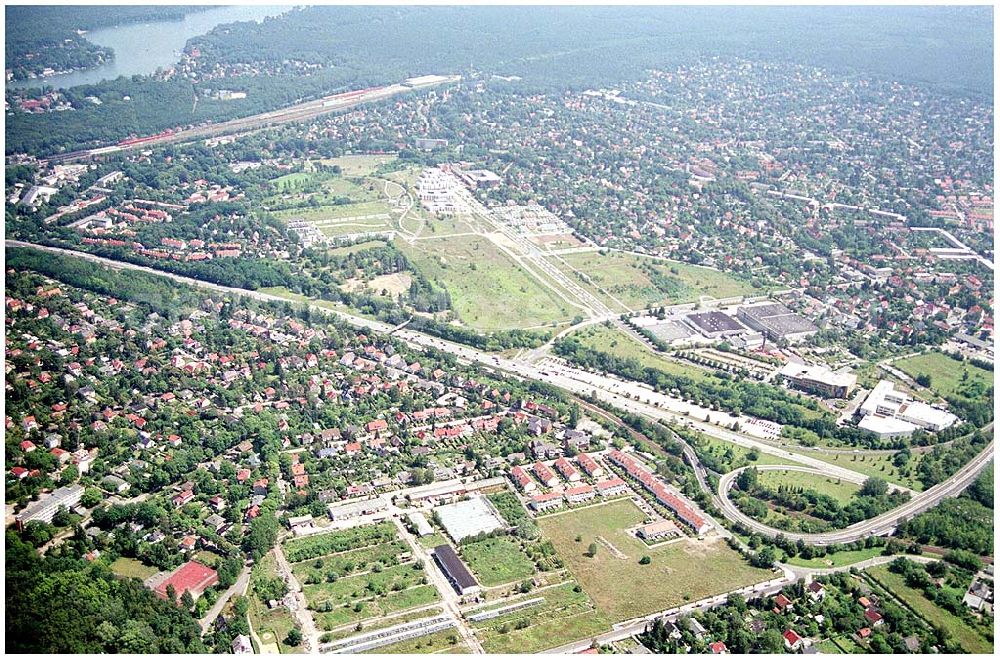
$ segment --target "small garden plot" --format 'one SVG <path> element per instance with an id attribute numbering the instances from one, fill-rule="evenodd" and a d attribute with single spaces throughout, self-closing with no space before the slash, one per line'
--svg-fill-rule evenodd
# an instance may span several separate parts
<path id="1" fill-rule="evenodd" d="M 530 517 L 515 494 L 505 490 L 501 492 L 488 495 L 487 497 L 504 519 L 509 526 L 516 526 L 524 520 L 530 519 Z"/>
<path id="2" fill-rule="evenodd" d="M 293 564 L 293 572 L 300 581 L 307 584 L 323 582 L 333 576 L 342 576 L 371 570 L 377 565 L 388 567 L 400 563 L 400 557 L 405 556 L 411 551 L 405 542 L 397 540 L 372 546 L 330 555 Z"/>
<path id="3" fill-rule="evenodd" d="M 496 603 L 477 611 L 483 611 L 543 596 L 544 601 L 492 619 L 470 623 L 488 653 L 534 653 L 606 632 L 611 626 L 611 622 L 600 614 L 587 596 L 575 583 L 570 582 L 530 593 L 521 598 Z"/>
<path id="4" fill-rule="evenodd" d="M 435 603 L 440 599 L 435 587 L 428 585 L 420 585 L 382 597 L 375 597 L 364 600 L 359 600 L 326 610 L 324 604 L 323 609 L 311 612 L 317 625 L 321 630 L 332 630 L 350 623 L 363 622 L 368 619 Z"/>
<path id="5" fill-rule="evenodd" d="M 401 641 L 396 643 L 363 652 L 369 654 L 452 653 L 468 653 L 468 649 L 461 643 L 461 639 L 457 631 L 453 628 L 436 632 L 432 634 Z"/>
<path id="6" fill-rule="evenodd" d="M 296 626 L 295 618 L 283 604 L 269 609 L 266 603 L 270 600 L 280 600 L 286 594 L 286 587 L 277 572 L 273 553 L 269 553 L 253 568 L 249 593 L 249 615 L 253 629 L 258 633 L 265 645 L 274 644 L 280 648 L 281 652 L 295 652 L 303 647 L 288 647 L 283 643 L 290 630 Z"/>
<path id="7" fill-rule="evenodd" d="M 377 545 L 398 539 L 396 527 L 390 522 L 386 522 L 376 525 L 357 527 L 324 534 L 319 534 L 287 541 L 283 547 L 284 553 L 289 562 L 295 563 L 329 554 L 348 551 L 359 548 Z"/>
<path id="8" fill-rule="evenodd" d="M 517 541 L 507 536 L 497 536 L 480 541 L 461 544 L 459 548 L 462 557 L 483 586 L 490 587 L 530 578 L 535 572 L 535 565 L 524 553 Z"/>

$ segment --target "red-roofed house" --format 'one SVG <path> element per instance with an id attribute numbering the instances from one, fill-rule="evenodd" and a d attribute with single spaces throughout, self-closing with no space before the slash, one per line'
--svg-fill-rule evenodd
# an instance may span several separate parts
<path id="1" fill-rule="evenodd" d="M 717 641 L 709 644 L 710 649 L 712 654 L 728 654 L 728 649 L 725 643 L 721 641 Z"/>
<path id="2" fill-rule="evenodd" d="M 798 651 L 803 645 L 803 639 L 794 631 L 790 629 L 784 631 L 783 635 L 785 647 L 792 651 Z"/>

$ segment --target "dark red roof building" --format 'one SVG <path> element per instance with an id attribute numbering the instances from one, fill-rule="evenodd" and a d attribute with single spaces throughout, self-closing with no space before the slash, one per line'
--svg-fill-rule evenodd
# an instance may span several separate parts
<path id="1" fill-rule="evenodd" d="M 189 592 L 193 598 L 197 599 L 205 590 L 219 583 L 217 571 L 196 561 L 188 561 L 177 569 L 165 580 L 155 588 L 154 592 L 159 598 L 167 599 L 167 589 L 172 584 L 178 603 L 185 590 Z"/>

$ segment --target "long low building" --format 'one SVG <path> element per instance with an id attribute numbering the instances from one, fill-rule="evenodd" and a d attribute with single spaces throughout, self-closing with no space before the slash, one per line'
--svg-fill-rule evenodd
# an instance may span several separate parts
<path id="1" fill-rule="evenodd" d="M 790 363 L 783 366 L 779 373 L 784 378 L 793 386 L 807 392 L 827 397 L 842 398 L 847 398 L 856 385 L 857 381 L 856 375 L 849 373 L 838 373 L 820 365 L 806 365 Z"/>
<path id="2" fill-rule="evenodd" d="M 780 303 L 764 303 L 759 305 L 745 306 L 738 309 L 737 318 L 754 330 L 761 332 L 773 341 L 784 340 L 791 342 L 799 341 L 817 333 L 819 329 L 812 322 L 793 312 Z"/>
<path id="3" fill-rule="evenodd" d="M 77 505 L 81 501 L 85 488 L 79 484 L 62 487 L 47 495 L 42 496 L 39 500 L 30 503 L 19 513 L 14 517 L 20 529 L 29 522 L 36 521 L 50 523 L 57 511 L 62 507 L 69 508 Z"/>
<path id="4" fill-rule="evenodd" d="M 433 555 L 436 562 L 457 593 L 463 596 L 475 595 L 481 592 L 480 586 L 465 564 L 450 545 L 442 544 L 434 548 Z"/>
<path id="5" fill-rule="evenodd" d="M 389 505 L 389 498 L 385 496 L 380 496 L 375 498 L 360 500 L 352 500 L 328 505 L 328 516 L 333 521 L 347 520 L 365 515 L 369 515 L 387 512 Z"/>
<path id="6" fill-rule="evenodd" d="M 651 492 L 656 498 L 658 502 L 670 510 L 683 522 L 689 526 L 699 535 L 707 532 L 711 529 L 711 525 L 695 506 L 669 490 L 665 484 L 633 458 L 618 450 L 613 450 L 608 455 L 610 460 L 624 469 L 632 477 L 641 483 L 647 491 Z"/>

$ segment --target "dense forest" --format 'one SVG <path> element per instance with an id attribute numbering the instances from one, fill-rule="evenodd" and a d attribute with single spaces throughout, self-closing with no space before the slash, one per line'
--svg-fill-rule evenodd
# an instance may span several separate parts
<path id="1" fill-rule="evenodd" d="M 200 637 L 200 629 L 190 614 L 158 598 L 137 579 L 117 579 L 104 565 L 66 557 L 54 558 L 42 557 L 15 533 L 8 531 L 6 536 L 5 569 L 6 651 L 17 653 L 207 653 Z"/>
<path id="2" fill-rule="evenodd" d="M 468 77 L 517 76 L 520 90 L 553 92 L 619 84 L 652 68 L 667 68 L 706 57 L 733 56 L 818 65 L 833 70 L 925 83 L 958 93 L 992 96 L 992 21 L 987 8 L 863 8 L 645 7 L 641 8 L 575 7 L 359 7 L 325 6 L 299 9 L 263 23 L 243 22 L 222 26 L 188 43 L 200 51 L 199 67 L 251 66 L 267 73 L 229 76 L 226 87 L 248 91 L 241 101 L 192 103 L 194 95 L 219 84 L 126 77 L 76 90 L 102 99 L 102 106 L 74 103 L 74 112 L 8 115 L 7 152 L 52 153 L 113 142 L 132 134 L 152 134 L 168 128 L 259 113 L 303 99 L 371 85 L 398 82 L 408 76 L 432 73 L 460 73 Z M 309 63 L 308 74 L 285 66 L 290 61 Z"/>

